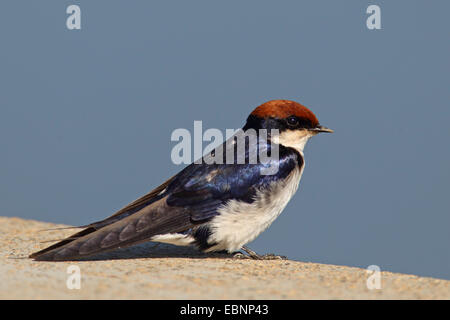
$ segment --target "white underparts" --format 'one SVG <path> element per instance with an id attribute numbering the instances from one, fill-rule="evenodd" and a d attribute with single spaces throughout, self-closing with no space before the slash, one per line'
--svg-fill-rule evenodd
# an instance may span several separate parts
<path id="1" fill-rule="evenodd" d="M 174 233 L 169 233 L 167 234 L 157 235 L 151 238 L 151 242 L 152 241 L 171 244 L 181 246 L 185 246 L 192 245 L 195 240 L 192 236 L 188 234 Z"/>
<path id="2" fill-rule="evenodd" d="M 273 184 L 270 188 L 260 192 L 257 194 L 254 202 L 250 203 L 234 200 L 229 201 L 226 206 L 218 209 L 219 214 L 212 219 L 208 224 L 211 229 L 211 235 L 208 239 L 209 243 L 214 245 L 206 251 L 215 251 L 226 250 L 231 253 L 241 249 L 243 245 L 253 240 L 262 232 L 270 226 L 273 221 L 277 218 L 297 190 L 303 169 L 303 167 L 294 169 L 292 173 L 283 181 Z"/>

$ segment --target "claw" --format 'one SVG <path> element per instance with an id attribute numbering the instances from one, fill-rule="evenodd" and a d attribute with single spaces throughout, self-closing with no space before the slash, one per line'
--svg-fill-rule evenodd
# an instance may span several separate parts
<path id="1" fill-rule="evenodd" d="M 287 258 L 286 256 L 271 254 L 265 254 L 267 255 L 263 255 L 262 258 L 264 260 L 286 260 Z"/>
<path id="2" fill-rule="evenodd" d="M 247 247 L 243 245 L 242 249 L 247 255 L 242 254 L 241 252 L 236 253 L 233 257 L 238 259 L 249 258 L 256 260 L 286 260 L 287 258 L 286 256 L 271 254 L 260 255 L 255 252 Z"/>

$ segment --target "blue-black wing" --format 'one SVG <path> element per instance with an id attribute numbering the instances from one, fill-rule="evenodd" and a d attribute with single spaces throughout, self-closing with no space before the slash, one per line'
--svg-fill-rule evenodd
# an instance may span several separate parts
<path id="1" fill-rule="evenodd" d="M 250 164 L 246 163 L 242 164 L 192 164 L 179 173 L 168 186 L 167 191 L 167 205 L 175 207 L 182 207 L 189 208 L 191 218 L 194 222 L 203 221 L 211 218 L 217 214 L 217 209 L 230 200 L 237 200 L 251 203 L 257 191 L 269 187 L 271 183 L 277 180 L 286 178 L 299 163 L 302 159 L 296 151 L 280 150 L 280 159 L 274 159 L 273 162 Z M 268 168 L 274 164 L 275 162 L 278 170 L 273 174 L 264 174 Z"/>

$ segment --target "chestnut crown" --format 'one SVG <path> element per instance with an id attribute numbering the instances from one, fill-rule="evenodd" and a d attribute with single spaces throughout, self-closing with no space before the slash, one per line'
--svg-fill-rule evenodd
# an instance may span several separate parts
<path id="1" fill-rule="evenodd" d="M 333 130 L 320 126 L 317 117 L 308 108 L 297 102 L 289 100 L 271 100 L 259 106 L 250 114 L 244 127 L 244 131 L 249 128 L 258 129 L 279 129 L 280 131 L 301 129 L 305 129 L 317 132 L 331 132 Z"/>

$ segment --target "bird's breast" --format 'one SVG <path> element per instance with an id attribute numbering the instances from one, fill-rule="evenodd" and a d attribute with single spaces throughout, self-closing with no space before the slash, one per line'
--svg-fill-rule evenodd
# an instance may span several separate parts
<path id="1" fill-rule="evenodd" d="M 208 223 L 211 234 L 207 241 L 213 245 L 205 251 L 213 251 L 226 250 L 229 252 L 234 252 L 238 250 L 247 243 L 253 240 L 273 222 L 279 215 L 297 190 L 303 170 L 303 165 L 293 169 L 291 173 L 285 178 L 272 183 L 270 186 L 257 191 L 254 201 L 250 203 L 237 200 L 232 200 L 222 207 L 218 209 L 218 214 Z"/>

